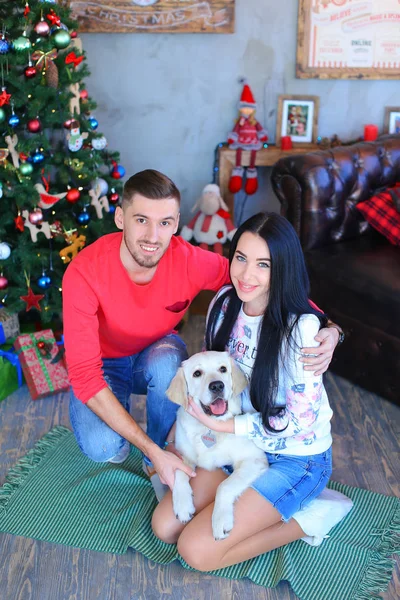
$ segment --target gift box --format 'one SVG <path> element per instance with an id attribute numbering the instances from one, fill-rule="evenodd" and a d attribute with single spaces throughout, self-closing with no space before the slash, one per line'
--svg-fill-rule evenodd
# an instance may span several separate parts
<path id="1" fill-rule="evenodd" d="M 33 333 L 24 334 L 17 337 L 14 344 L 19 357 L 22 368 L 32 399 L 35 400 L 69 388 L 68 376 L 63 357 L 62 349 L 56 342 L 53 332 L 49 329 Z"/>
<path id="2" fill-rule="evenodd" d="M 0 310 L 0 344 L 4 344 L 8 340 L 17 336 L 20 334 L 20 327 L 19 322 L 18 315 L 13 313 L 8 312 L 6 309 L 2 308 Z"/>
<path id="3" fill-rule="evenodd" d="M 0 401 L 2 401 L 15 391 L 23 384 L 23 378 L 22 371 L 18 356 L 12 348 L 12 344 L 0 346 Z"/>

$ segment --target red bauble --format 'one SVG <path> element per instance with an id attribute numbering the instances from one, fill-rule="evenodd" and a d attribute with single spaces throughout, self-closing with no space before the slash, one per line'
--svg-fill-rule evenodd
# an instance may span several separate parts
<path id="1" fill-rule="evenodd" d="M 112 203 L 117 203 L 119 200 L 119 194 L 115 192 L 113 193 L 111 193 L 109 197 L 109 201 Z"/>
<path id="2" fill-rule="evenodd" d="M 71 124 L 73 119 L 69 119 L 64 122 L 63 126 L 65 129 L 69 129 L 71 128 Z"/>
<path id="3" fill-rule="evenodd" d="M 50 34 L 50 27 L 48 23 L 43 19 L 37 23 L 34 28 L 35 32 L 40 36 L 44 37 Z"/>
<path id="4" fill-rule="evenodd" d="M 78 201 L 80 197 L 80 193 L 78 189 L 74 188 L 73 188 L 68 191 L 66 196 L 66 200 L 71 203 L 74 203 Z"/>
<path id="5" fill-rule="evenodd" d="M 43 214 L 41 209 L 39 208 L 35 208 L 33 212 L 29 213 L 29 221 L 33 224 L 38 224 L 42 222 L 43 218 Z"/>
<path id="6" fill-rule="evenodd" d="M 72 31 L 71 33 L 70 31 L 70 36 L 73 40 L 74 39 L 77 37 L 77 33 L 76 31 Z"/>
<path id="7" fill-rule="evenodd" d="M 3 290 L 7 288 L 9 283 L 5 276 L 0 276 L 0 290 Z"/>
<path id="8" fill-rule="evenodd" d="M 37 72 L 35 67 L 31 65 L 30 65 L 25 68 L 24 73 L 27 78 L 30 79 L 36 76 Z"/>
<path id="9" fill-rule="evenodd" d="M 28 120 L 27 126 L 28 130 L 32 133 L 36 133 L 40 131 L 41 127 L 41 123 L 40 123 L 39 119 L 36 118 L 29 121 Z"/>
<path id="10" fill-rule="evenodd" d="M 80 99 L 85 100 L 87 99 L 89 95 L 87 90 L 85 89 L 84 89 L 80 91 Z"/>
<path id="11" fill-rule="evenodd" d="M 45 342 L 43 341 L 39 341 L 37 342 L 37 346 L 40 350 L 41 349 L 45 348 Z"/>

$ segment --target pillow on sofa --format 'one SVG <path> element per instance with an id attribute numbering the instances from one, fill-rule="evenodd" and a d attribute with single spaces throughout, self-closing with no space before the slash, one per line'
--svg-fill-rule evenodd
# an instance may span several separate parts
<path id="1" fill-rule="evenodd" d="M 380 193 L 365 201 L 357 204 L 356 207 L 362 213 L 364 217 L 370 225 L 386 237 L 388 241 L 395 245 L 400 245 L 400 214 L 397 210 L 389 190 L 386 192 Z"/>

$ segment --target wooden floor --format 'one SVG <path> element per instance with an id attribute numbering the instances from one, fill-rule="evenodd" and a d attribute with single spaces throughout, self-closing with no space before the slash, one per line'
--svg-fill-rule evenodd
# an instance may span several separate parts
<path id="1" fill-rule="evenodd" d="M 295 600 L 296 596 L 285 582 L 274 589 L 262 588 L 246 580 L 234 581 L 187 571 L 177 563 L 167 566 L 159 566 L 133 551 L 121 556 L 71 548 L 2 534 L 0 538 L 0 600 L 160 600 L 170 599 L 217 600 L 239 599 L 254 600 Z M 399 451 L 400 429 L 400 408 L 329 373 L 325 383 L 334 413 L 333 425 L 334 445 L 334 480 L 389 495 L 400 495 L 400 470 Z M 4 480 L 7 470 L 34 445 L 36 441 L 56 425 L 61 424 L 69 427 L 68 408 L 68 394 L 60 394 L 33 403 L 25 386 L 0 404 L 0 485 Z M 192 316 L 182 332 L 191 354 L 200 349 L 205 317 Z M 400 570 L 398 561 L 393 578 L 386 593 L 381 596 L 386 600 L 394 600 L 400 598 Z M 139 422 L 143 422 L 144 399 L 138 396 L 132 413 Z M 322 598 L 319 600 L 349 600 L 346 598 Z"/>

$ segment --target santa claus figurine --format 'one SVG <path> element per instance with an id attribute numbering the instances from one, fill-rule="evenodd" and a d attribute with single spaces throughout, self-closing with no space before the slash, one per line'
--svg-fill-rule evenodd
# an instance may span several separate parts
<path id="1" fill-rule="evenodd" d="M 223 253 L 223 245 L 228 239 L 231 240 L 237 229 L 233 226 L 229 212 L 227 207 L 221 196 L 219 186 L 215 184 L 209 184 L 204 187 L 200 198 L 192 209 L 192 211 L 199 210 L 189 224 L 183 227 L 180 234 L 186 241 L 190 241 L 193 236 L 195 240 L 203 249 L 208 249 L 208 246 L 212 246 L 214 251 L 222 255 Z"/>
<path id="2" fill-rule="evenodd" d="M 256 104 L 251 90 L 247 82 L 244 79 L 244 85 L 239 105 L 239 114 L 233 131 L 229 133 L 228 138 L 229 148 L 236 150 L 236 160 L 229 184 L 229 188 L 232 193 L 238 193 L 242 187 L 244 173 L 244 169 L 241 164 L 242 156 L 242 150 L 250 150 L 250 164 L 246 171 L 246 175 L 245 192 L 250 195 L 255 193 L 258 187 L 257 172 L 255 166 L 256 156 L 256 152 L 263 147 L 263 143 L 268 140 L 267 132 L 255 118 Z"/>

